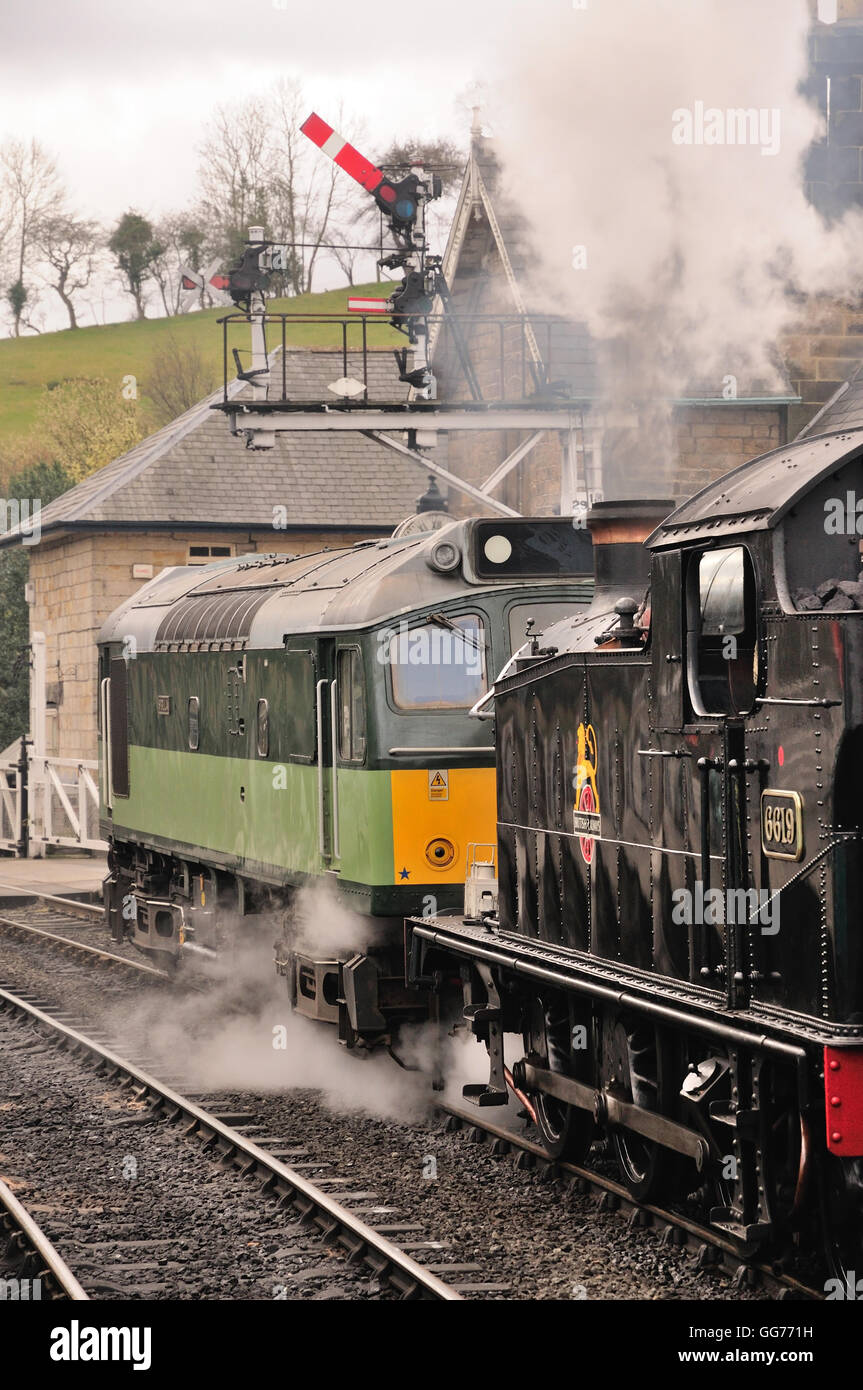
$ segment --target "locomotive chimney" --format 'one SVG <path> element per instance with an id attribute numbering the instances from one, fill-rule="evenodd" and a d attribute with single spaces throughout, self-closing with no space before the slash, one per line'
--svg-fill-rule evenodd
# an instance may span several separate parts
<path id="1" fill-rule="evenodd" d="M 624 590 L 639 598 L 647 585 L 649 577 L 649 555 L 642 543 L 652 531 L 672 510 L 677 503 L 670 500 L 651 498 L 595 502 L 587 513 L 586 524 L 592 535 L 596 594 Z"/>

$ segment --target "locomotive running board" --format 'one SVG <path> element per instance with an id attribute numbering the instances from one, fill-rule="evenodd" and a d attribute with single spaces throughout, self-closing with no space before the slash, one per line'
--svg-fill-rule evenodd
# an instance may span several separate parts
<path id="1" fill-rule="evenodd" d="M 526 1061 L 513 1070 L 518 1085 L 530 1092 L 540 1091 L 579 1109 L 591 1111 L 599 1123 L 630 1130 L 659 1145 L 694 1159 L 698 1171 L 702 1172 L 709 1157 L 709 1146 L 706 1140 L 685 1126 L 626 1101 L 604 1088 L 599 1090 L 561 1074 L 537 1067 Z"/>
<path id="2" fill-rule="evenodd" d="M 414 984 L 432 984 L 431 979 L 423 973 L 424 950 L 431 948 L 465 957 L 476 965 L 482 962 L 510 974 L 519 975 L 610 1003 L 620 1010 L 629 1009 L 737 1046 L 753 1047 L 781 1058 L 796 1067 L 800 1106 L 807 1108 L 809 1096 L 806 1047 L 767 1031 L 777 1023 L 737 1011 L 731 1015 L 706 1000 L 703 992 L 674 981 L 648 981 L 609 968 L 606 962 L 598 962 L 587 969 L 584 961 L 566 958 L 542 942 L 542 954 L 532 949 L 533 942 L 500 935 L 488 928 L 457 918 L 406 918 L 408 979 Z M 809 1034 L 806 1040 L 819 1047 L 831 1041 L 828 1033 Z M 657 998 L 657 983 L 665 986 Z"/>

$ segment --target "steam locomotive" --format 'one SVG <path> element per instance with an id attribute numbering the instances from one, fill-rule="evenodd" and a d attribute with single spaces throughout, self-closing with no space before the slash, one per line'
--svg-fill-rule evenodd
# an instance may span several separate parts
<path id="1" fill-rule="evenodd" d="M 583 1158 L 595 1137 L 606 1139 L 635 1198 L 686 1197 L 743 1252 L 783 1259 L 823 1238 L 831 1269 L 842 1278 L 863 1257 L 863 802 L 863 591 L 855 498 L 863 498 L 863 410 L 854 428 L 829 428 L 742 465 L 672 511 L 647 535 L 644 503 L 596 504 L 589 515 L 596 578 L 593 600 L 525 646 L 476 713 L 495 715 L 497 774 L 497 874 L 468 885 L 465 914 L 413 917 L 406 923 L 408 982 L 435 997 L 441 1017 L 461 1016 L 489 1050 L 489 1080 L 465 1091 L 481 1107 L 507 1104 L 510 1084 L 526 1098 L 551 1155 Z M 505 1037 L 521 1037 L 520 1057 L 504 1058 Z"/>

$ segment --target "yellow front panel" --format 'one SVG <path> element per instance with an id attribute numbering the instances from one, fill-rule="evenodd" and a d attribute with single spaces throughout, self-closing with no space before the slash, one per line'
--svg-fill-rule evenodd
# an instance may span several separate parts
<path id="1" fill-rule="evenodd" d="M 394 884 L 464 883 L 467 845 L 471 843 L 494 844 L 496 839 L 496 803 L 495 770 L 491 768 L 430 769 L 391 771 L 394 860 Z"/>

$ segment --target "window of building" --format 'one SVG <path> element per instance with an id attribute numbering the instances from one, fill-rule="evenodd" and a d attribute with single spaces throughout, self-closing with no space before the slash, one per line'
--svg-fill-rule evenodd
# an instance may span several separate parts
<path id="1" fill-rule="evenodd" d="M 339 650 L 337 658 L 338 720 L 338 739 L 339 757 L 344 761 L 362 762 L 365 758 L 366 744 L 366 713 L 363 666 L 361 653 L 358 648 L 344 648 Z"/>
<path id="2" fill-rule="evenodd" d="M 441 613 L 430 615 L 428 619 L 394 634 L 389 640 L 389 656 L 395 705 L 401 709 L 469 709 L 486 690 L 486 650 L 484 625 L 477 614 L 452 615 Z"/>
<path id="3" fill-rule="evenodd" d="M 688 674 L 691 701 L 695 715 L 727 715 L 747 713 L 753 708 L 759 685 L 756 582 L 752 562 L 746 547 L 737 546 L 701 552 L 691 558 L 687 598 L 688 610 Z"/>
<path id="4" fill-rule="evenodd" d="M 211 545 L 193 544 L 188 547 L 187 565 L 204 565 L 213 560 L 233 557 L 235 548 L 230 544 L 215 544 Z"/>

